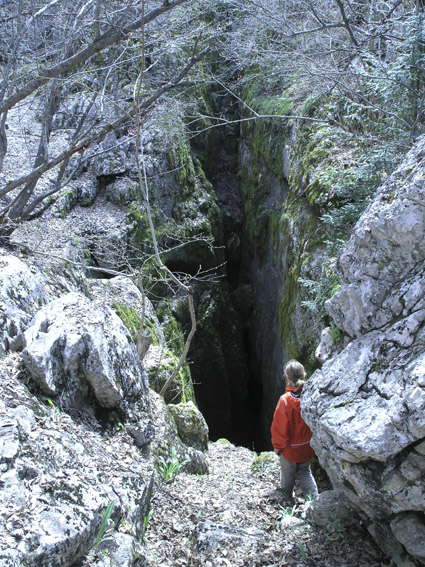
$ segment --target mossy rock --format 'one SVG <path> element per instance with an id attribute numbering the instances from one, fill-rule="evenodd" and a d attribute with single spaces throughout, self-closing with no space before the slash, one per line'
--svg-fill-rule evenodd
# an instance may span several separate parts
<path id="1" fill-rule="evenodd" d="M 57 200 L 56 205 L 61 218 L 65 218 L 78 203 L 78 196 L 76 190 L 68 190 L 63 192 Z"/>
<path id="2" fill-rule="evenodd" d="M 184 114 L 179 104 L 174 103 L 168 112 L 156 113 L 146 134 L 149 144 L 149 153 L 147 157 L 149 164 L 149 196 L 151 213 L 156 239 L 163 263 L 178 271 L 186 272 L 192 275 L 197 272 L 200 266 L 204 269 L 210 269 L 220 263 L 211 244 L 221 233 L 221 215 L 216 196 L 212 186 L 207 180 L 201 164 L 192 151 L 184 122 Z M 139 264 L 146 259 L 146 255 L 153 255 L 153 242 L 146 204 L 135 201 L 128 205 L 127 228 L 130 244 L 133 249 L 132 257 L 140 259 Z M 149 261 L 144 270 L 148 280 L 145 287 L 149 289 L 149 284 L 159 275 L 155 273 L 155 262 Z M 165 287 L 156 286 L 154 293 L 166 296 L 168 291 Z M 136 178 L 135 171 L 126 182 L 131 183 Z"/>
<path id="3" fill-rule="evenodd" d="M 163 459 L 168 463 L 174 451 L 174 455 L 179 462 L 188 461 L 180 471 L 195 474 L 208 474 L 208 461 L 203 451 L 197 449 L 184 443 L 179 434 L 176 423 L 172 415 L 162 397 L 155 392 L 151 392 L 152 412 L 152 417 L 155 424 L 156 434 L 151 444 L 151 454 L 157 470 L 160 479 L 163 471 Z"/>
<path id="4" fill-rule="evenodd" d="M 125 305 L 118 302 L 113 302 L 112 306 L 129 331 L 134 341 L 135 341 L 136 343 L 140 328 L 141 318 L 137 311 L 134 307 Z"/>
<path id="5" fill-rule="evenodd" d="M 256 261 L 262 265 L 271 264 L 282 274 L 281 295 L 277 307 L 279 311 L 279 333 L 284 359 L 301 358 L 309 370 L 314 368 L 314 353 L 322 325 L 319 318 L 302 306 L 309 298 L 307 291 L 301 285 L 298 279 L 319 277 L 316 259 L 321 253 L 326 235 L 320 219 L 321 212 L 319 203 L 325 189 L 315 173 L 321 159 L 330 155 L 334 149 L 323 124 L 280 119 L 268 120 L 251 121 L 244 127 L 244 141 L 241 147 L 241 180 L 245 219 L 245 232 L 256 256 Z M 294 114 L 310 117 L 316 112 L 318 98 L 302 99 L 297 96 L 296 89 L 281 94 L 276 87 L 254 84 L 243 94 L 249 105 L 261 114 Z"/>
<path id="6" fill-rule="evenodd" d="M 179 434 L 180 437 L 185 444 L 201 451 L 206 451 L 208 447 L 208 426 L 203 416 L 192 401 L 187 403 L 173 404 L 169 404 L 168 408 L 176 423 Z"/>
<path id="7" fill-rule="evenodd" d="M 156 346 L 152 345 L 149 350 L 143 361 L 145 369 L 147 370 L 150 387 L 159 394 L 169 378 L 174 371 L 180 359 L 170 351 L 161 346 Z M 195 400 L 189 366 L 185 363 L 168 387 L 164 394 L 164 398 L 167 403 L 177 403 L 191 401 Z"/>

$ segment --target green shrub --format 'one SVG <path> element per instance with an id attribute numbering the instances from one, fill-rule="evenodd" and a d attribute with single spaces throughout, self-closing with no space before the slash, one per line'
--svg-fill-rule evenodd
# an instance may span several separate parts
<path id="1" fill-rule="evenodd" d="M 181 462 L 178 458 L 174 447 L 172 447 L 171 451 L 171 455 L 167 460 L 163 456 L 159 457 L 162 475 L 162 479 L 165 484 L 172 482 L 177 475 L 181 468 L 189 462 L 189 458 L 182 461 Z"/>
<path id="2" fill-rule="evenodd" d="M 298 281 L 307 291 L 310 296 L 309 300 L 302 301 L 301 305 L 322 317 L 326 317 L 327 313 L 325 309 L 325 302 L 341 289 L 336 276 L 331 269 L 327 269 L 327 275 L 319 280 L 314 280 L 299 278 Z"/>

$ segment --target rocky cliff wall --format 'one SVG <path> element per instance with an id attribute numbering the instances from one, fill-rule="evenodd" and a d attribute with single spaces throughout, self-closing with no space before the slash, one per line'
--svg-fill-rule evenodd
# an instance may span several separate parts
<path id="1" fill-rule="evenodd" d="M 387 179 L 357 224 L 352 236 L 339 255 L 336 265 L 342 288 L 327 302 L 326 307 L 334 322 L 344 332 L 346 348 L 332 357 L 307 382 L 302 403 L 304 416 L 314 432 L 312 444 L 336 488 L 347 496 L 365 516 L 370 531 L 386 552 L 398 560 L 407 552 L 421 564 L 425 564 L 425 487 L 424 483 L 425 467 L 425 296 L 424 276 L 425 244 L 423 236 L 425 229 L 425 140 L 423 137 L 407 156 L 403 164 Z M 322 344 L 322 354 L 327 348 Z"/>
<path id="2" fill-rule="evenodd" d="M 105 565 L 144 566 L 143 532 L 149 508 L 153 479 L 172 458 L 185 465 L 187 471 L 203 474 L 209 470 L 205 456 L 208 431 L 204 418 L 192 403 L 177 404 L 169 411 L 163 400 L 149 386 L 145 365 L 140 358 L 129 330 L 115 312 L 113 304 L 135 305 L 140 312 L 142 302 L 141 293 L 127 276 L 87 282 L 81 273 L 62 266 L 41 266 L 32 258 L 21 258 L 1 250 L 0 300 L 2 357 L 0 361 L 0 475 L 2 516 L 0 522 L 0 563 L 6 567 L 33 566 Z M 107 535 L 109 554 L 103 559 L 97 544 Z M 104 534 L 100 529 L 108 508 L 111 512 Z M 160 334 L 162 329 L 154 327 L 155 333 Z M 152 306 L 146 309 L 152 318 Z"/>
<path id="3" fill-rule="evenodd" d="M 134 146 L 129 132 L 104 141 L 101 160 L 93 150 L 68 190 L 63 193 L 40 229 L 35 222 L 19 229 L 13 239 L 47 256 L 63 255 L 59 269 L 40 269 L 34 261 L 2 257 L 2 308 L 0 349 L 6 363 L 6 383 L 1 471 L 9 489 L 5 504 L 19 519 L 17 530 L 6 523 L 2 526 L 11 566 L 28 557 L 47 557 L 49 543 L 31 539 L 37 528 L 20 529 L 25 522 L 23 506 L 17 510 L 11 494 L 29 479 L 28 488 L 36 484 L 49 511 L 55 505 L 43 477 L 65 474 L 59 456 L 50 470 L 49 463 L 26 462 L 32 446 L 28 436 L 33 427 L 38 441 L 44 430 L 23 407 L 33 403 L 59 443 L 51 451 L 59 455 L 88 429 L 76 421 L 82 414 L 95 429 L 99 444 L 105 421 L 114 446 L 117 434 L 135 462 L 143 462 L 143 449 L 150 444 L 156 456 L 166 458 L 172 445 L 181 459 L 188 458 L 193 472 L 206 472 L 204 430 L 201 444 L 191 445 L 192 423 L 203 420 L 188 407 L 189 418 L 174 415 L 148 386 L 159 388 L 183 343 L 183 329 L 187 334 L 189 318 L 181 296 L 172 297 L 146 257 L 153 251 L 146 208 L 138 202 Z M 221 212 L 213 189 L 185 136 L 183 118 L 175 107 L 172 121 L 159 109 L 142 133 L 157 238 L 168 266 L 193 278 L 198 329 L 190 356 L 192 364 L 180 374 L 166 401 L 191 399 L 190 374 L 196 379 L 199 405 L 219 437 L 242 429 L 259 414 L 262 443 L 268 442 L 272 413 L 283 386 L 281 379 L 283 361 L 296 356 L 311 370 L 317 365 L 312 357 L 324 323 L 302 305 L 308 297 L 299 279 L 318 281 L 323 277 L 323 235 L 316 199 L 320 188 L 308 173 L 308 161 L 321 158 L 314 146 L 314 130 L 281 121 L 260 120 L 242 128 L 238 147 L 242 205 L 234 218 L 230 199 L 236 199 L 235 187 L 220 186 Z M 423 509 L 423 314 L 423 141 L 381 189 L 375 202 L 370 206 L 337 262 L 343 288 L 326 304 L 346 348 L 334 356 L 335 345 L 327 332 L 321 345 L 321 359 L 329 361 L 313 375 L 306 390 L 304 412 L 315 433 L 314 445 L 334 484 L 372 521 L 370 529 L 390 550 L 393 538 L 400 542 L 394 553 L 401 557 L 405 550 L 422 561 Z M 159 299 L 156 314 L 149 310 L 147 324 L 154 343 L 141 365 L 130 334 L 138 331 L 143 302 L 137 287 L 121 281 L 94 279 L 127 267 L 138 269 L 143 264 L 143 284 Z M 91 470 L 81 486 L 94 482 L 102 498 L 94 502 L 78 531 L 85 534 L 77 553 L 83 553 L 93 544 L 102 509 L 107 505 L 113 479 L 94 478 Z M 119 516 L 133 497 L 141 501 L 130 520 L 140 526 L 148 502 L 149 469 L 143 485 L 119 499 Z M 210 270 L 224 261 L 223 250 L 214 250 L 213 242 L 226 245 L 235 261 L 230 286 L 220 265 L 215 282 L 199 276 L 200 267 Z M 68 416 L 75 412 L 75 435 L 67 446 L 57 431 L 55 407 Z M 66 565 L 77 557 L 68 551 L 59 562 L 55 546 L 51 561 Z M 255 417 L 249 395 L 257 390 L 261 404 Z M 59 537 L 61 553 L 70 546 L 64 529 Z M 23 379 L 29 380 L 32 395 L 21 388 Z M 16 406 L 11 392 L 24 390 Z M 72 271 L 66 262 L 79 264 L 83 272 Z M 151 440 L 151 423 L 159 434 Z M 131 538 L 123 549 L 134 548 Z M 71 515 L 79 515 L 81 501 Z M 222 211 L 228 216 L 223 230 Z M 140 538 L 139 527 L 130 535 Z M 12 407 L 13 420 L 6 421 Z"/>
<path id="4" fill-rule="evenodd" d="M 300 282 L 300 278 L 319 280 L 324 274 L 322 263 L 323 249 L 318 210 L 310 202 L 305 190 L 307 176 L 304 169 L 302 151 L 307 152 L 307 137 L 298 124 L 288 124 L 283 121 L 263 119 L 242 127 L 239 152 L 242 199 L 244 216 L 240 283 L 249 282 L 252 291 L 253 307 L 249 323 L 249 338 L 251 365 L 262 384 L 261 429 L 263 444 L 270 445 L 270 426 L 277 401 L 284 389 L 282 378 L 283 362 L 293 358 L 301 359 L 309 371 L 315 367 L 314 353 L 323 325 L 321 317 L 302 306 L 309 297 Z M 256 96 L 248 99 L 249 105 L 260 110 L 272 97 L 275 102 L 279 97 L 260 96 L 256 90 Z M 284 100 L 285 105 L 291 104 L 289 100 Z"/>

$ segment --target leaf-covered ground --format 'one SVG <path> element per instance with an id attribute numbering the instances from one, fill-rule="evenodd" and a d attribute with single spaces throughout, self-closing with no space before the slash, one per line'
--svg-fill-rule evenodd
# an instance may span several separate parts
<path id="1" fill-rule="evenodd" d="M 160 566 L 220 567 L 290 566 L 333 567 L 383 567 L 387 564 L 361 524 L 346 531 L 329 519 L 329 526 L 319 529 L 302 518 L 307 505 L 300 496 L 294 509 L 283 510 L 275 491 L 279 484 L 279 463 L 272 453 L 263 464 L 257 460 L 253 467 L 256 454 L 245 448 L 237 447 L 222 441 L 209 444 L 210 475 L 201 476 L 180 473 L 170 484 L 157 483 L 154 489 L 151 514 L 145 536 L 149 567 Z M 318 469 L 315 474 L 321 492 L 329 488 L 328 481 Z"/>

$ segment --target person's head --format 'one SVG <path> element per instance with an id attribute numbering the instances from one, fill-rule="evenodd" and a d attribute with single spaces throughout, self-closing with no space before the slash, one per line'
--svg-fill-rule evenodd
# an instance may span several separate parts
<path id="1" fill-rule="evenodd" d="M 306 373 L 303 365 L 295 360 L 290 360 L 285 366 L 284 371 L 284 375 L 289 385 L 297 391 L 301 390 L 305 383 Z"/>

